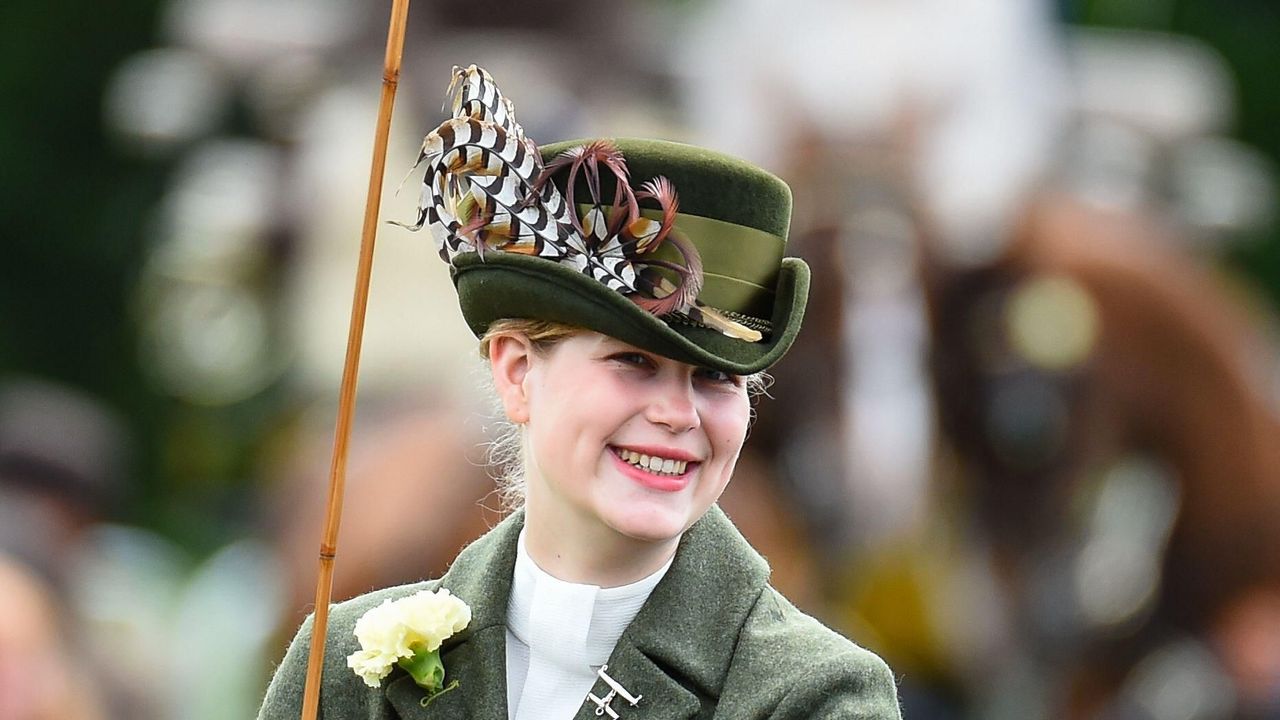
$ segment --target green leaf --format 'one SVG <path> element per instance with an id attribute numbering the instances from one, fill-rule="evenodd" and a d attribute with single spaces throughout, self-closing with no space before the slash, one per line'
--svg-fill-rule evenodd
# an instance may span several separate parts
<path id="1" fill-rule="evenodd" d="M 414 679 L 415 683 L 431 694 L 439 693 L 443 687 L 444 673 L 444 668 L 437 649 L 432 651 L 426 651 L 420 648 L 412 657 L 399 659 L 398 665 L 408 672 Z"/>

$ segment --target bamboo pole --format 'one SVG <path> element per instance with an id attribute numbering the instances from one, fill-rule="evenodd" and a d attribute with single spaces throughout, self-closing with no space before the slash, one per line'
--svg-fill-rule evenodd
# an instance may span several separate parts
<path id="1" fill-rule="evenodd" d="M 314 720 L 317 716 L 334 565 L 344 492 L 348 446 L 355 403 L 358 372 L 386 157 L 392 111 L 399 79 L 409 0 L 393 0 L 384 64 L 380 102 L 376 128 L 347 346 L 341 383 L 332 457 L 326 517 L 319 553 L 319 568 L 316 591 L 314 617 L 301 720 Z"/>

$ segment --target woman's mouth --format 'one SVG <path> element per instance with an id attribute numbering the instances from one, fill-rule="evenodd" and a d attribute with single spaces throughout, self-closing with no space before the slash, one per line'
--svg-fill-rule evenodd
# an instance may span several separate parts
<path id="1" fill-rule="evenodd" d="M 680 476 L 686 473 L 688 461 L 660 457 L 656 455 L 649 455 L 622 448 L 615 448 L 615 452 L 621 459 L 634 467 L 656 475 L 669 476 Z"/>
<path id="2" fill-rule="evenodd" d="M 660 492 L 679 492 L 689 485 L 695 474 L 695 469 L 702 463 L 687 456 L 682 458 L 667 457 L 651 452 L 647 453 L 632 449 L 610 446 L 611 454 L 620 472 L 642 486 Z"/>

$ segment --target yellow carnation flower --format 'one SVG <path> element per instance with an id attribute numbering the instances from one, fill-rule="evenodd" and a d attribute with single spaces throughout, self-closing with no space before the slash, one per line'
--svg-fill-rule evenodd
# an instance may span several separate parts
<path id="1" fill-rule="evenodd" d="M 444 640 L 466 627 L 470 620 L 470 608 L 459 599 L 451 595 L 447 589 L 442 589 L 437 593 L 421 592 L 403 600 L 399 609 L 402 624 L 405 629 L 408 643 L 415 649 L 422 647 L 429 651 L 437 649 Z"/>
<path id="2" fill-rule="evenodd" d="M 388 600 L 366 612 L 356 623 L 354 631 L 362 649 L 347 657 L 347 665 L 371 687 L 376 687 L 390 672 L 392 665 L 421 653 L 432 653 L 438 650 L 442 642 L 466 627 L 472 618 L 469 606 L 446 589 L 435 591 L 423 591 L 395 601 Z"/>

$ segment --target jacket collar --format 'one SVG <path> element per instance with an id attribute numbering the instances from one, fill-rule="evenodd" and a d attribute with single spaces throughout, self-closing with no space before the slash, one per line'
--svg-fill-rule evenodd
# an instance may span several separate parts
<path id="1" fill-rule="evenodd" d="M 742 626 L 768 580 L 769 568 L 764 559 L 754 551 L 717 505 L 713 507 L 684 534 L 672 566 L 620 639 L 609 661 L 608 674 L 632 694 L 645 696 L 634 709 L 617 697 L 610 706 L 625 720 L 640 720 L 651 717 L 693 717 L 705 699 L 719 698 Z M 581 720 L 595 717 L 596 704 L 588 703 L 576 717 Z M 601 698 L 611 690 L 601 678 L 592 693 Z"/>
<path id="2" fill-rule="evenodd" d="M 610 706 L 624 720 L 643 720 L 650 717 L 692 717 L 705 699 L 719 697 L 740 630 L 768 578 L 768 564 L 755 552 L 719 508 L 714 506 L 684 534 L 671 567 L 619 640 L 609 660 L 607 674 L 641 700 L 634 708 L 617 696 Z M 456 679 L 459 685 L 422 706 L 423 693 L 406 674 L 386 685 L 386 697 L 403 720 L 430 720 L 464 717 L 476 720 L 504 720 L 507 716 L 506 687 L 505 623 L 516 554 L 516 542 L 525 517 L 518 511 L 463 551 L 439 583 L 472 607 L 472 621 L 466 630 L 448 641 L 442 650 L 446 687 Z M 596 719 L 596 703 L 585 702 L 576 719 Z M 604 699 L 611 687 L 599 678 L 591 694 Z"/>

